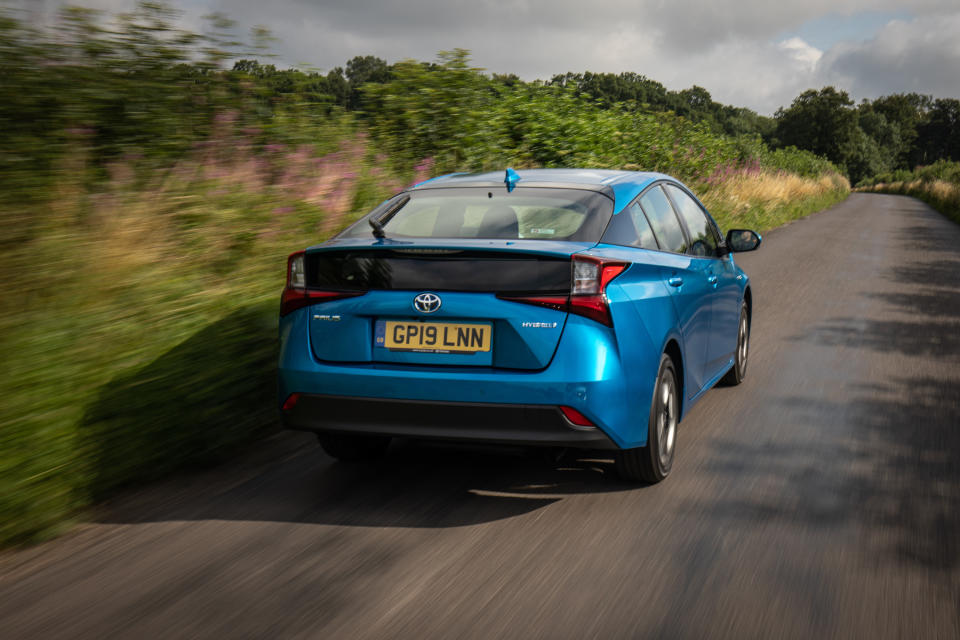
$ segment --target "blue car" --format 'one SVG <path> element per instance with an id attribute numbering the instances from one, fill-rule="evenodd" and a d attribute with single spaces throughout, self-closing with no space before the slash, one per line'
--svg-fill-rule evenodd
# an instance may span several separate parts
<path id="1" fill-rule="evenodd" d="M 757 249 L 761 237 L 751 230 L 730 230 L 725 237 L 692 192 L 674 178 L 659 173 L 574 169 L 508 170 L 504 173 L 454 174 L 429 180 L 401 192 L 331 240 L 290 255 L 280 314 L 279 404 L 285 427 L 316 432 L 326 453 L 343 461 L 367 460 L 383 454 L 393 437 L 610 450 L 622 479 L 655 483 L 667 477 L 674 462 L 678 423 L 700 397 L 718 381 L 739 384 L 746 372 L 753 297 L 747 275 L 735 264 L 732 253 Z"/>

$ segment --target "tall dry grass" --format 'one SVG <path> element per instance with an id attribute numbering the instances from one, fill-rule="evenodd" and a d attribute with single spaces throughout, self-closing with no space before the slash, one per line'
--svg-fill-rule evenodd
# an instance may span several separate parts
<path id="1" fill-rule="evenodd" d="M 818 178 L 803 177 L 793 174 L 752 169 L 748 167 L 743 170 L 726 175 L 721 179 L 708 181 L 701 198 L 722 228 L 750 228 L 760 231 L 767 230 L 826 207 L 846 197 L 850 190 L 850 185 L 846 178 L 836 173 L 822 175 Z"/>
<path id="2" fill-rule="evenodd" d="M 913 180 L 884 183 L 879 183 L 862 189 L 868 191 L 906 195 L 923 200 L 941 213 L 960 224 L 960 183 L 939 179 L 931 180 L 922 178 Z"/>

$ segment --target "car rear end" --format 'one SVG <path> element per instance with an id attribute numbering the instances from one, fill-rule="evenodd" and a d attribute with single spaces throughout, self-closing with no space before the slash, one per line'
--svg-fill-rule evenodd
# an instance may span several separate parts
<path id="1" fill-rule="evenodd" d="M 615 280 L 632 266 L 626 261 L 589 255 L 611 214 L 613 201 L 602 194 L 572 189 L 529 190 L 516 196 L 482 188 L 428 194 L 396 221 L 382 225 L 386 237 L 378 238 L 357 225 L 335 241 L 291 255 L 281 309 L 280 401 L 285 426 L 319 433 L 430 438 L 592 448 L 618 448 L 643 444 L 647 428 L 631 410 L 629 376 L 623 365 L 623 349 L 612 326 L 620 313 L 620 323 L 635 322 L 633 306 L 610 304 L 624 298 Z M 569 207 L 579 215 L 549 227 L 551 207 Z M 577 235 L 593 214 L 592 228 Z M 553 218 L 571 217 L 560 211 Z M 482 227 L 492 216 L 495 224 Z"/>

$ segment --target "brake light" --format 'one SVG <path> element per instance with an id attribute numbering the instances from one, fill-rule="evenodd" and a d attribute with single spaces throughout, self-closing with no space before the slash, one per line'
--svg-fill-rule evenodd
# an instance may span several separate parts
<path id="1" fill-rule="evenodd" d="M 590 256 L 574 255 L 572 259 L 572 282 L 570 295 L 497 296 L 502 299 L 551 308 L 584 316 L 608 326 L 613 325 L 606 293 L 606 286 L 628 267 L 628 263 L 618 262 Z"/>
<path id="2" fill-rule="evenodd" d="M 345 298 L 363 295 L 366 292 L 354 292 L 332 291 L 308 289 L 306 285 L 305 268 L 305 252 L 301 251 L 292 254 L 288 257 L 286 285 L 282 293 L 281 300 L 280 316 L 284 316 L 296 310 L 309 305 Z"/>

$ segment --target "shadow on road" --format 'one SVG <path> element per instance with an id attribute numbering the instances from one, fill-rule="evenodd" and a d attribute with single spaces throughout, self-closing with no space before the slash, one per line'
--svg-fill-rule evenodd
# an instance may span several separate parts
<path id="1" fill-rule="evenodd" d="M 464 526 L 509 518 L 541 509 L 569 495 L 630 490 L 637 487 L 616 481 L 610 459 L 584 457 L 553 460 L 516 450 L 492 447 L 444 445 L 403 441 L 395 442 L 385 458 L 377 463 L 356 465 L 334 462 L 322 454 L 314 438 L 307 434 L 281 433 L 266 440 L 264 448 L 221 467 L 198 474 L 186 474 L 108 503 L 99 521 L 119 523 L 194 520 L 235 520 L 292 522 L 349 526 L 437 528 Z"/>
<path id="2" fill-rule="evenodd" d="M 898 560 L 936 570 L 950 570 L 960 566 L 960 290 L 957 230 L 950 225 L 941 233 L 929 227 L 910 228 L 904 236 L 891 239 L 916 251 L 917 261 L 908 266 L 892 264 L 881 277 L 907 295 L 868 291 L 862 295 L 881 302 L 881 314 L 826 319 L 791 339 L 796 350 L 824 347 L 846 348 L 846 354 L 866 364 L 859 381 L 844 381 L 824 369 L 825 386 L 779 398 L 769 415 L 792 415 L 796 429 L 776 441 L 748 443 L 729 438 L 715 441 L 710 469 L 725 477 L 756 476 L 761 489 L 704 506 L 715 518 L 787 522 L 802 526 L 835 528 L 837 535 L 857 535 L 869 552 L 893 553 Z M 883 355 L 882 359 L 859 359 L 861 350 Z"/>
<path id="3" fill-rule="evenodd" d="M 881 352 L 957 361 L 960 367 L 960 278 L 960 262 L 956 236 L 938 234 L 926 227 L 909 228 L 906 235 L 920 260 L 908 265 L 891 265 L 883 277 L 896 285 L 897 292 L 865 292 L 866 297 L 883 302 L 889 312 L 882 317 L 836 317 L 827 319 L 793 340 L 802 343 L 811 341 L 825 346 L 858 346 Z"/>
<path id="4" fill-rule="evenodd" d="M 100 500 L 133 483 L 152 480 L 188 466 L 208 465 L 236 452 L 236 447 L 257 437 L 276 423 L 276 309 L 274 304 L 239 306 L 227 316 L 210 323 L 143 366 L 126 371 L 100 388 L 95 400 L 86 408 L 79 430 L 79 445 L 88 480 L 83 490 Z"/>
<path id="5" fill-rule="evenodd" d="M 900 560 L 946 571 L 960 566 L 960 396 L 957 382 L 928 378 L 901 377 L 891 384 L 852 386 L 846 390 L 850 401 L 836 402 L 800 395 L 784 398 L 781 403 L 808 427 L 795 441 L 747 443 L 725 438 L 712 443 L 714 458 L 709 464 L 710 471 L 730 478 L 755 477 L 763 490 L 738 493 L 734 499 L 704 506 L 715 519 L 791 522 L 803 526 L 839 528 L 857 523 L 869 537 L 867 550 L 894 553 Z M 841 428 L 840 421 L 855 423 L 854 429 Z M 814 432 L 821 434 L 816 438 L 807 437 Z"/>

